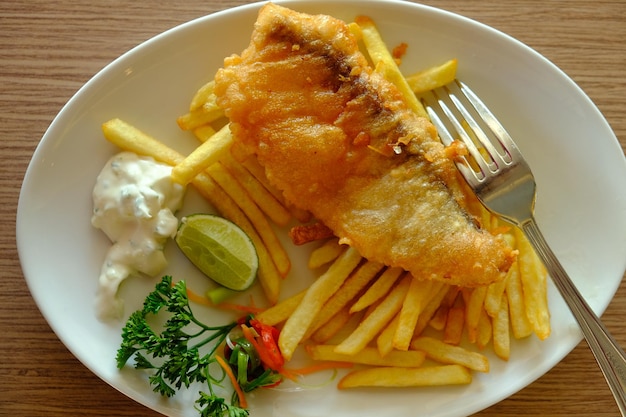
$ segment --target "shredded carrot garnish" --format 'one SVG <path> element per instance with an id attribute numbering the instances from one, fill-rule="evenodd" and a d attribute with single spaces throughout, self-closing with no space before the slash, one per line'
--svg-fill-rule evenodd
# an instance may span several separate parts
<path id="1" fill-rule="evenodd" d="M 252 329 L 245 325 L 241 325 L 241 327 L 244 337 L 252 344 L 259 356 L 259 357 L 264 364 L 266 366 L 273 370 L 278 371 L 279 367 L 272 359 L 268 354 L 265 348 L 258 342 L 253 333 Z"/>
<path id="2" fill-rule="evenodd" d="M 249 306 L 232 303 L 225 303 L 213 304 L 209 298 L 205 296 L 199 294 L 188 288 L 187 289 L 187 295 L 189 300 L 198 304 L 204 305 L 205 306 L 227 310 L 240 311 L 246 313 L 256 314 L 261 312 L 265 310 L 265 308 L 255 307 L 251 296 L 251 305 Z"/>
<path id="3" fill-rule="evenodd" d="M 220 308 L 229 310 L 240 311 L 247 313 L 256 314 L 263 312 L 267 308 L 257 307 L 254 301 L 252 294 L 250 294 L 250 304 L 248 306 L 234 303 L 221 303 L 214 305 L 216 308 Z"/>
<path id="4" fill-rule="evenodd" d="M 220 366 L 221 366 L 228 376 L 236 392 L 239 399 L 239 404 L 241 408 L 247 408 L 247 402 L 243 391 L 238 383 L 236 378 L 231 368 L 223 358 L 217 355 L 215 357 Z"/>
<path id="5" fill-rule="evenodd" d="M 227 303 L 211 304 L 209 300 L 209 305 L 213 307 L 228 310 L 241 311 L 247 313 L 257 314 L 265 310 L 264 308 L 243 305 L 232 303 Z"/>
<path id="6" fill-rule="evenodd" d="M 249 295 L 250 301 L 250 307 L 257 308 L 255 303 L 254 298 L 252 294 Z"/>
<path id="7" fill-rule="evenodd" d="M 187 289 L 187 295 L 189 300 L 198 304 L 204 305 L 206 306 L 213 307 L 213 305 L 210 300 L 206 297 L 198 294 L 188 288 Z"/>

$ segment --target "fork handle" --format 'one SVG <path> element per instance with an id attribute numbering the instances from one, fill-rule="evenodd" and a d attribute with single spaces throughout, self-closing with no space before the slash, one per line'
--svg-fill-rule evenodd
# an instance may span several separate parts
<path id="1" fill-rule="evenodd" d="M 614 396 L 622 416 L 626 416 L 626 355 L 606 328 L 581 295 L 560 263 L 548 245 L 533 217 L 520 225 L 522 230 L 544 263 L 555 285 L 566 302 L 578 323 L 586 340 L 600 367 Z"/>

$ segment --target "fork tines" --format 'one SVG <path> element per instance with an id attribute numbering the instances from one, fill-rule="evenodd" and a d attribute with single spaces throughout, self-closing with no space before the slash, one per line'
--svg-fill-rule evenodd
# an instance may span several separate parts
<path id="1" fill-rule="evenodd" d="M 467 147 L 468 155 L 456 163 L 460 168 L 466 174 L 472 174 L 479 183 L 487 176 L 504 168 L 512 162 L 512 157 L 502 140 L 507 141 L 506 146 L 510 147 L 511 139 L 507 132 L 479 98 L 462 82 L 456 80 L 448 85 L 424 94 L 421 98 L 422 102 L 438 132 L 443 144 L 448 145 L 455 140 L 461 140 Z M 443 114 L 445 118 L 439 116 Z"/>

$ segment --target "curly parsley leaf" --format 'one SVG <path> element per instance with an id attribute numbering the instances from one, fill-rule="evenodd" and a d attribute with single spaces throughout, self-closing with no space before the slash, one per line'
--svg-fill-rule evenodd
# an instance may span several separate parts
<path id="1" fill-rule="evenodd" d="M 203 408 L 199 409 L 201 417 L 244 417 L 249 416 L 248 410 L 226 403 L 224 399 L 216 396 L 207 394 L 203 392 L 200 392 L 200 398 L 195 402 L 198 406 Z"/>
<path id="2" fill-rule="evenodd" d="M 228 334 L 238 323 L 234 322 L 223 326 L 207 326 L 196 318 L 189 304 L 185 282 L 181 281 L 173 285 L 171 276 L 164 276 L 151 293 L 146 298 L 142 309 L 131 314 L 122 331 L 122 341 L 116 356 L 117 367 L 121 369 L 133 358 L 135 369 L 155 370 L 149 378 L 149 382 L 153 390 L 164 396 L 170 397 L 183 387 L 187 388 L 194 382 L 207 383 L 210 394 L 200 392 L 200 397 L 197 403 L 201 408 L 200 412 L 202 417 L 238 417 L 247 416 L 248 412 L 234 404 L 226 404 L 224 399 L 215 395 L 211 384 L 222 382 L 224 375 L 212 376 L 209 366 L 214 362 L 216 349 L 225 339 Z M 159 314 L 167 315 L 167 319 L 157 331 L 150 323 Z"/>

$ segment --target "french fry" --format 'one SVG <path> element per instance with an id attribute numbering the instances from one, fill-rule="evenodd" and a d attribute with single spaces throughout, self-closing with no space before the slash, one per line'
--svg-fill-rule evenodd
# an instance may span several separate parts
<path id="1" fill-rule="evenodd" d="M 527 315 L 536 335 L 542 340 L 546 339 L 550 334 L 550 319 L 547 296 L 547 275 L 540 261 L 531 245 L 521 231 L 515 227 L 515 237 L 517 242 L 519 253 L 518 259 L 521 279 Z"/>
<path id="2" fill-rule="evenodd" d="M 169 147 L 161 142 L 145 133 L 134 126 L 117 118 L 115 118 L 103 123 L 102 128 L 104 136 L 107 140 L 124 150 L 151 157 L 158 161 L 171 165 L 175 165 L 184 159 L 184 156 Z"/>
<path id="3" fill-rule="evenodd" d="M 423 93 L 443 86 L 455 80 L 458 63 L 457 59 L 451 59 L 440 65 L 431 67 L 425 70 L 406 77 L 406 80 L 411 90 L 416 94 Z"/>
<path id="4" fill-rule="evenodd" d="M 323 344 L 328 343 L 332 340 L 336 340 L 338 342 L 346 338 L 358 325 L 362 319 L 363 315 L 362 313 L 351 314 L 346 306 L 315 332 L 311 335 L 310 339 L 317 344 Z"/>
<path id="5" fill-rule="evenodd" d="M 301 302 L 291 316 L 287 319 L 281 332 L 278 341 L 280 350 L 285 360 L 289 360 L 317 314 L 325 303 L 337 290 L 361 261 L 362 259 L 356 250 L 352 248 L 348 248 L 329 268 L 326 272 L 319 277 L 309 288 L 306 292 Z"/>
<path id="6" fill-rule="evenodd" d="M 299 209 L 288 203 L 280 191 L 270 183 L 265 175 L 265 171 L 256 158 L 251 156 L 246 156 L 241 163 L 279 202 L 289 209 L 293 217 L 297 219 L 301 223 L 306 223 L 311 220 L 311 214 L 307 211 Z"/>
<path id="7" fill-rule="evenodd" d="M 450 306 L 446 305 L 447 304 L 442 303 L 437 309 L 435 313 L 432 317 L 428 323 L 429 326 L 436 330 L 441 331 L 444 329 L 447 321 L 448 311 L 449 313 Z"/>
<path id="8" fill-rule="evenodd" d="M 269 308 L 255 315 L 255 318 L 264 324 L 271 326 L 274 326 L 287 320 L 288 318 L 301 302 L 305 295 L 305 291 L 301 291 L 283 300 Z"/>
<path id="9" fill-rule="evenodd" d="M 478 332 L 478 326 L 483 308 L 485 298 L 487 291 L 487 286 L 480 286 L 482 287 L 477 287 L 472 290 L 466 305 L 466 313 L 465 317 L 468 334 L 469 343 L 476 343 Z"/>
<path id="10" fill-rule="evenodd" d="M 448 311 L 447 318 L 443 336 L 443 341 L 449 344 L 456 345 L 460 344 L 464 328 L 465 320 L 465 307 L 463 306 L 462 297 L 457 297 L 457 299 L 453 306 Z"/>
<path id="11" fill-rule="evenodd" d="M 396 367 L 369 368 L 350 372 L 339 381 L 338 388 L 343 389 L 361 387 L 414 387 L 433 386 L 456 385 L 469 384 L 472 380 L 472 376 L 468 369 L 459 365 L 445 365 L 441 366 L 433 366 L 416 368 Z"/>
<path id="12" fill-rule="evenodd" d="M 398 327 L 399 319 L 399 314 L 396 314 L 386 327 L 382 330 L 376 339 L 376 343 L 377 349 L 380 355 L 384 357 L 394 350 L 393 342 L 395 334 Z"/>
<path id="13" fill-rule="evenodd" d="M 275 198 L 285 204 L 284 197 L 280 191 L 270 183 L 265 174 L 265 169 L 258 161 L 255 156 L 247 156 L 240 162 L 258 181 L 262 183 L 267 190 L 274 195 Z M 236 160 L 240 159 L 236 156 L 234 156 Z"/>
<path id="14" fill-rule="evenodd" d="M 190 112 L 198 109 L 202 107 L 206 102 L 215 100 L 214 92 L 215 84 L 215 80 L 210 80 L 198 89 L 192 98 L 189 108 Z"/>
<path id="15" fill-rule="evenodd" d="M 488 314 L 492 317 L 498 314 L 500 310 L 500 306 L 501 302 L 504 297 L 504 293 L 506 288 L 506 277 L 500 281 L 493 283 L 488 286 L 484 302 L 484 307 Z"/>
<path id="16" fill-rule="evenodd" d="M 247 170 L 232 157 L 227 151 L 220 160 L 224 166 L 236 179 L 247 192 L 251 198 L 261 210 L 271 221 L 280 226 L 284 226 L 291 221 L 292 215 L 283 204 L 279 201 Z"/>
<path id="17" fill-rule="evenodd" d="M 371 18 L 364 16 L 359 16 L 355 20 L 361 30 L 362 38 L 368 53 L 375 67 L 375 70 L 380 73 L 389 81 L 395 85 L 401 93 L 410 109 L 420 116 L 426 117 L 427 113 L 411 89 L 408 83 L 400 71 L 393 57 L 386 46 L 374 22 Z"/>
<path id="18" fill-rule="evenodd" d="M 188 183 L 198 174 L 220 160 L 220 158 L 232 147 L 233 139 L 228 126 L 225 126 L 214 134 L 210 139 L 203 143 L 191 152 L 186 158 L 175 165 L 172 170 L 172 179 L 176 182 L 184 185 Z"/>
<path id="19" fill-rule="evenodd" d="M 510 357 L 511 347 L 510 349 L 509 314 L 508 300 L 505 296 L 502 300 L 498 313 L 494 316 L 492 321 L 493 325 L 493 348 L 496 355 L 502 359 L 508 361 Z"/>
<path id="20" fill-rule="evenodd" d="M 356 22 L 349 22 L 348 25 L 350 32 L 355 36 L 357 40 L 361 40 L 362 38 L 361 28 L 359 26 Z"/>
<path id="21" fill-rule="evenodd" d="M 462 291 L 462 288 L 457 286 L 449 286 L 448 291 L 444 298 L 443 303 L 451 307 L 454 305 Z"/>
<path id="22" fill-rule="evenodd" d="M 321 246 L 313 250 L 310 255 L 308 261 L 307 265 L 309 269 L 316 269 L 321 267 L 334 260 L 345 250 L 346 246 L 339 243 L 339 241 L 336 237 L 328 240 Z"/>
<path id="23" fill-rule="evenodd" d="M 366 347 L 354 355 L 347 355 L 336 353 L 334 345 L 308 345 L 306 350 L 312 359 L 322 361 L 351 362 L 351 363 L 375 366 L 392 366 L 413 368 L 422 366 L 425 360 L 425 353 L 420 351 L 394 351 L 382 357 L 376 348 L 370 347 Z"/>
<path id="24" fill-rule="evenodd" d="M 208 125 L 203 125 L 193 129 L 193 133 L 194 135 L 199 141 L 204 142 L 208 141 L 214 134 L 215 136 L 216 131 L 212 126 Z"/>
<path id="25" fill-rule="evenodd" d="M 411 276 L 405 276 L 377 307 L 373 312 L 364 319 L 353 333 L 336 347 L 336 352 L 346 354 L 355 354 L 367 345 L 389 322 L 400 309 L 410 285 L 411 280 Z"/>
<path id="26" fill-rule="evenodd" d="M 429 323 L 434 329 L 439 330 L 444 330 L 448 320 L 449 310 L 452 308 L 456 301 L 460 290 L 458 286 L 448 286 L 446 293 L 443 297 L 435 315 L 433 318 L 434 321 Z"/>
<path id="27" fill-rule="evenodd" d="M 411 348 L 425 352 L 427 357 L 441 363 L 448 364 L 457 364 L 479 372 L 489 372 L 489 362 L 486 356 L 476 352 L 471 351 L 459 346 L 455 346 L 447 344 L 437 339 L 430 337 L 420 337 L 413 340 L 411 344 Z"/>
<path id="28" fill-rule="evenodd" d="M 491 317 L 495 317 L 500 311 L 500 304 L 506 289 L 508 274 L 502 280 L 493 283 L 488 286 L 487 292 L 484 303 L 484 308 Z M 515 248 L 516 244 L 515 239 L 512 233 L 506 233 L 502 235 L 511 248 Z M 500 222 L 494 217 L 497 220 L 493 226 L 495 228 L 499 227 Z"/>
<path id="29" fill-rule="evenodd" d="M 323 326 L 335 315 L 340 311 L 361 292 L 364 287 L 374 278 L 383 267 L 380 263 L 372 261 L 366 261 L 357 268 L 343 284 L 328 300 L 324 305 L 322 309 L 316 316 L 304 337 L 304 339 L 308 338 L 311 334 Z"/>
<path id="30" fill-rule="evenodd" d="M 506 278 L 506 294 L 510 312 L 510 319 L 513 336 L 517 339 L 521 339 L 529 336 L 534 331 L 528 319 L 526 312 L 523 290 L 519 272 L 518 261 L 516 260 L 510 268 Z"/>
<path id="31" fill-rule="evenodd" d="M 431 320 L 435 314 L 439 309 L 449 289 L 449 285 L 441 285 L 436 293 L 432 297 L 428 302 L 419 317 L 414 331 L 414 336 L 420 335 L 429 324 Z M 439 330 L 443 330 L 443 324 L 439 329 Z"/>
<path id="32" fill-rule="evenodd" d="M 351 308 L 350 312 L 355 312 L 360 311 L 368 307 L 386 295 L 390 289 L 398 279 L 404 272 L 401 268 L 387 268 L 383 273 L 361 297 L 355 303 Z"/>
<path id="33" fill-rule="evenodd" d="M 183 130 L 192 130 L 200 126 L 208 124 L 217 120 L 224 116 L 224 113 L 222 109 L 214 103 L 206 102 L 201 107 L 191 111 L 177 118 L 177 125 Z"/>
<path id="34" fill-rule="evenodd" d="M 492 321 L 486 310 L 482 309 L 476 330 L 476 344 L 479 349 L 484 349 L 492 339 L 493 332 L 493 328 Z"/>
<path id="35" fill-rule="evenodd" d="M 420 313 L 427 303 L 427 299 L 433 286 L 433 280 L 422 280 L 412 277 L 410 286 L 405 297 L 402 307 L 399 314 L 398 324 L 394 334 L 393 343 L 394 348 L 401 350 L 408 350 Z"/>

